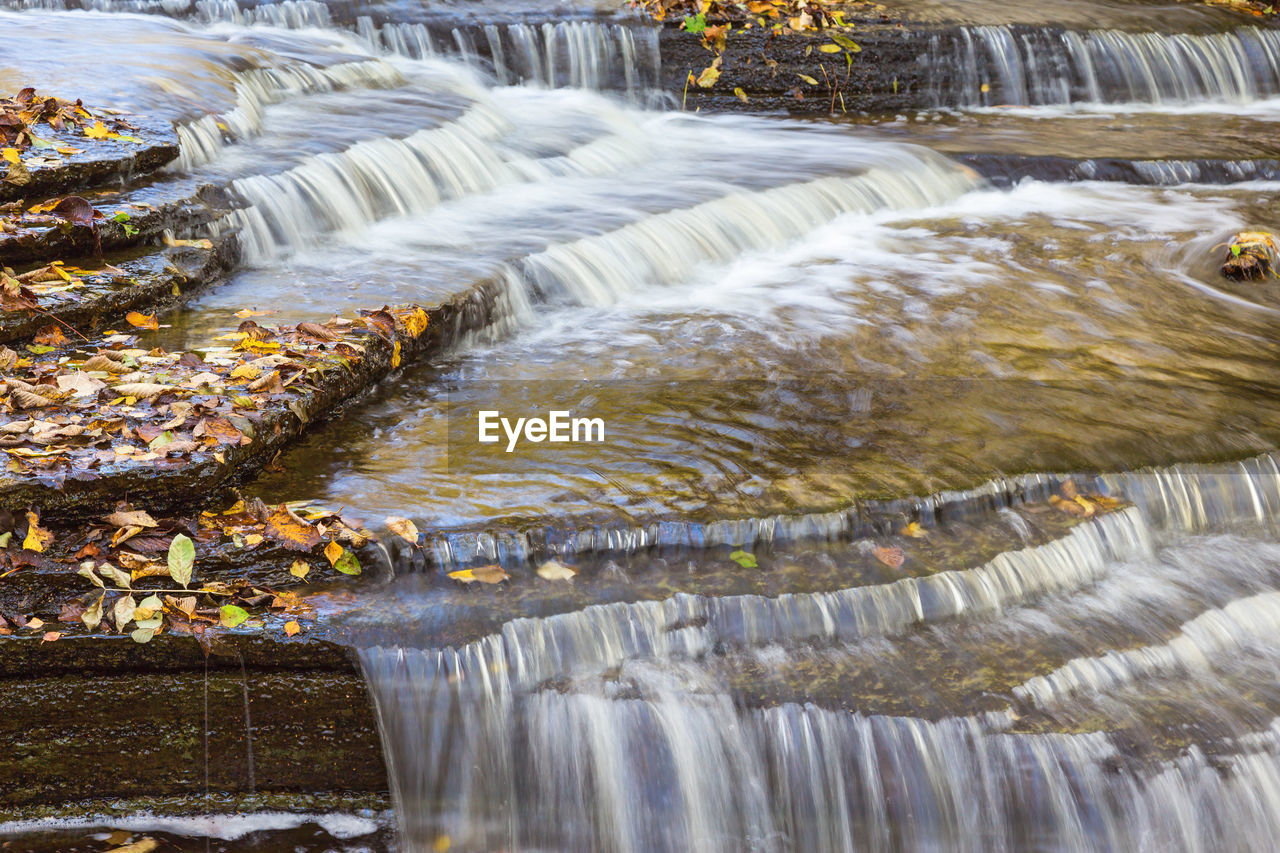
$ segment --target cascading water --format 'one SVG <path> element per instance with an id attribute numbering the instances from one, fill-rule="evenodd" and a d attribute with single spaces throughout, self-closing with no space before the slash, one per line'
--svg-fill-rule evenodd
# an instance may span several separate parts
<path id="1" fill-rule="evenodd" d="M 1240 104 L 1280 95 L 1280 32 L 1248 27 L 1226 33 L 1203 35 L 1173 35 L 1098 30 L 1081 32 L 992 26 L 960 29 L 957 34 L 937 37 L 925 58 L 929 87 L 939 105 L 983 106 L 992 105 L 1046 105 L 1084 102 L 1110 103 L 1187 104 L 1214 101 Z"/>
<path id="2" fill-rule="evenodd" d="M 845 693 L 787 681 L 786 669 L 817 641 L 825 661 L 875 659 L 886 642 L 896 655 L 914 655 L 911 625 L 951 632 L 955 648 L 987 643 L 984 632 L 1014 630 L 1012 637 L 1070 629 L 1079 619 L 1124 618 L 1126 599 L 1168 555 L 1196 572 L 1226 546 L 1203 549 L 1181 529 L 1151 530 L 1148 519 L 1167 516 L 1140 494 L 1138 506 L 1086 522 L 1049 544 L 1001 554 L 987 566 L 829 593 L 716 597 L 678 595 L 661 601 L 613 604 L 505 623 L 499 632 L 461 647 L 431 649 L 373 646 L 360 652 L 379 714 L 406 849 L 428 850 L 445 838 L 468 849 L 507 847 L 576 850 L 1247 850 L 1265 846 L 1280 813 L 1280 746 L 1274 726 L 1232 729 L 1234 740 L 1192 745 L 1178 754 L 1144 756 L 1105 730 L 1059 733 L 1028 726 L 1018 704 L 1057 705 L 1150 681 L 1207 673 L 1275 636 L 1277 592 L 1266 592 L 1211 607 L 1175 629 L 1165 617 L 1147 613 L 1136 621 L 1159 642 L 1072 661 L 1009 688 L 1001 705 L 933 719 L 850 711 L 870 685 L 851 680 Z M 1145 474 L 1172 484 L 1197 479 L 1200 493 L 1233 502 L 1277 491 L 1275 473 L 1255 468 L 1238 476 L 1220 469 Z M 740 673 L 744 664 L 784 680 L 789 701 L 760 699 Z M 1219 512 L 1220 530 L 1251 522 Z M 1054 622 L 1063 598 L 1082 610 Z M 1206 503 L 1187 490 L 1179 502 L 1188 509 Z M 1210 571 L 1196 581 L 1218 590 Z"/>

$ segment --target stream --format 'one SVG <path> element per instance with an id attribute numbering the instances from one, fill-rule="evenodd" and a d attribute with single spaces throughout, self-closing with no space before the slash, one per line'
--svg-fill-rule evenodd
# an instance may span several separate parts
<path id="1" fill-rule="evenodd" d="M 244 258 L 231 279 L 166 317 L 157 344 L 185 348 L 236 326 L 246 306 L 289 324 L 397 302 L 433 303 L 489 282 L 499 295 L 492 323 L 460 333 L 443 358 L 410 366 L 310 432 L 246 489 L 270 503 L 309 498 L 370 520 L 406 516 L 426 535 L 421 549 L 390 537 L 385 564 L 334 620 L 361 664 L 377 714 L 391 790 L 391 814 L 279 814 L 245 826 L 158 817 L 140 821 L 183 849 L 426 851 L 1256 851 L 1273 849 L 1280 826 L 1280 338 L 1280 283 L 1231 283 L 1217 273 L 1223 246 L 1236 231 L 1280 228 L 1280 32 L 1198 7 L 1131 3 L 925 4 L 923 14 L 965 26 L 921 46 L 927 110 L 816 119 L 686 112 L 662 90 L 659 31 L 615 4 L 128 0 L 7 0 L 1 12 L 0 90 L 37 86 L 176 122 L 183 153 L 146 191 L 162 196 L 202 182 L 228 187 L 237 207 L 212 229 L 238 232 Z M 506 446 L 475 441 L 478 411 L 529 415 L 564 410 L 603 421 L 604 442 Z M 1117 497 L 1112 509 L 1079 519 L 1047 503 L 1069 478 L 1082 494 Z M 57 850 L 78 826 L 52 823 L 9 830 Z M 446 572 L 497 563 L 512 583 L 459 585 Z M 572 582 L 541 580 L 534 571 L 549 559 L 572 567 Z M 885 544 L 908 552 L 900 568 L 875 558 Z"/>

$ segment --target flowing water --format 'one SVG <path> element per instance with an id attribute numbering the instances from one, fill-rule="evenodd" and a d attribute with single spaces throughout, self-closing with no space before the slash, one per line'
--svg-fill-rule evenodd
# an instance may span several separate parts
<path id="1" fill-rule="evenodd" d="M 160 181 L 225 185 L 236 205 L 212 230 L 238 233 L 245 259 L 231 280 L 170 317 L 155 342 L 178 347 L 224 331 L 248 305 L 289 323 L 405 300 L 425 303 L 487 287 L 497 303 L 485 328 L 452 330 L 446 355 L 409 368 L 316 430 L 248 488 L 269 501 L 315 498 L 371 518 L 409 516 L 425 534 L 421 547 L 391 541 L 386 585 L 365 584 L 341 621 L 365 671 L 381 728 L 401 851 L 434 850 L 1264 850 L 1280 829 L 1280 421 L 1276 415 L 1280 288 L 1272 281 L 1237 287 L 1216 275 L 1221 243 L 1243 228 L 1275 228 L 1280 215 L 1280 35 L 1187 11 L 1185 31 L 1136 31 L 1132 5 L 1113 3 L 1092 27 L 1075 26 L 1071 3 L 1047 26 L 970 25 L 918 41 L 929 110 L 818 121 L 683 113 L 662 93 L 657 32 L 612 6 L 178 2 L 7 3 L 0 78 L 173 119 L 183 154 Z M 605 442 L 506 447 L 476 442 L 477 411 L 531 415 L 561 408 L 604 421 Z M 1067 481 L 1121 503 L 1082 520 L 1049 504 Z M 498 561 L 514 578 L 500 587 L 460 586 L 444 573 Z M 572 583 L 540 580 L 533 568 L 554 557 L 578 572 Z M 881 545 L 905 549 L 900 569 L 876 559 Z"/>

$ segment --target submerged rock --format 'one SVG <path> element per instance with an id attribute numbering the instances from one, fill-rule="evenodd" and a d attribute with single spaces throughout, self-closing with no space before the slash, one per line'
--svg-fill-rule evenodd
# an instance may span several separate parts
<path id="1" fill-rule="evenodd" d="M 1228 245 L 1228 251 L 1220 269 L 1225 277 L 1235 280 L 1256 280 L 1264 278 L 1272 272 L 1278 249 L 1276 239 L 1268 232 L 1256 231 L 1252 232 L 1242 232 L 1234 236 Z"/>

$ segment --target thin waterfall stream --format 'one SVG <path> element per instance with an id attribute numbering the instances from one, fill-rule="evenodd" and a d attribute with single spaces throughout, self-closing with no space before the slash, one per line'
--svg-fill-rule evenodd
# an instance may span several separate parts
<path id="1" fill-rule="evenodd" d="M 1280 284 L 1223 279 L 1222 250 L 1236 232 L 1280 229 L 1280 28 L 1187 5 L 1164 25 L 1145 5 L 1057 0 L 1001 15 L 982 4 L 928 3 L 891 38 L 892 92 L 916 106 L 794 117 L 723 91 L 736 112 L 686 109 L 667 56 L 680 32 L 620 3 L 165 0 L 5 0 L 0 82 L 16 92 L 26 82 L 173 123 L 180 152 L 163 171 L 109 191 L 152 207 L 199 189 L 220 199 L 199 235 L 236 241 L 229 278 L 164 314 L 146 346 L 212 354 L 247 317 L 298 325 L 401 303 L 480 305 L 430 329 L 441 348 L 332 411 L 237 487 L 244 502 L 312 501 L 356 514 L 380 535 L 362 574 L 303 594 L 350 665 L 357 714 L 367 697 L 380 746 L 366 761 L 386 773 L 380 809 L 290 789 L 272 764 L 274 730 L 289 730 L 304 764 L 330 761 L 345 733 L 308 730 L 305 703 L 289 709 L 257 698 L 292 682 L 241 656 L 228 680 L 208 668 L 191 682 L 199 734 L 173 745 L 196 770 L 199 805 L 128 790 L 143 806 L 0 815 L 0 848 L 104 850 L 110 829 L 158 835 L 174 849 L 446 851 L 1258 851 L 1276 849 L 1280 814 Z M 581 417 L 563 442 L 499 426 L 498 416 L 549 417 Z M 248 793 L 210 789 L 211 767 L 246 761 Z M 224 693 L 242 707 L 239 729 L 209 715 Z"/>

